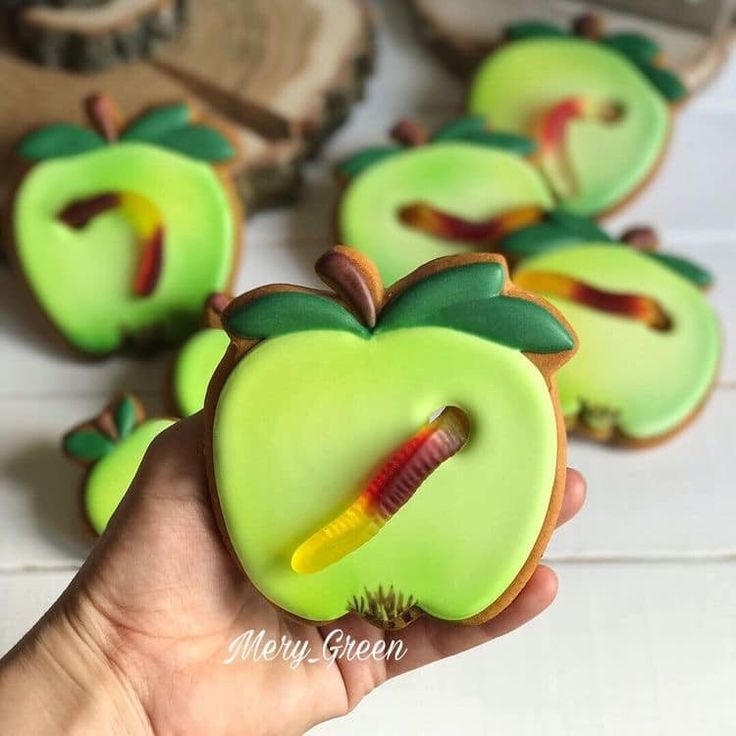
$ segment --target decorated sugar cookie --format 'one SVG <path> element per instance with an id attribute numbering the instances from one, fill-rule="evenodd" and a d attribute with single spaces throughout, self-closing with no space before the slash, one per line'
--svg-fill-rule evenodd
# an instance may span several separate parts
<path id="1" fill-rule="evenodd" d="M 29 134 L 20 144 L 17 152 L 32 165 L 19 184 L 10 205 L 12 254 L 36 302 L 65 341 L 83 353 L 100 356 L 123 349 L 143 350 L 159 343 L 177 343 L 197 327 L 201 305 L 209 293 L 227 288 L 237 259 L 240 239 L 240 215 L 227 174 L 227 165 L 237 154 L 227 137 L 219 129 L 198 120 L 186 104 L 176 103 L 152 109 L 124 127 L 112 101 L 103 95 L 90 99 L 87 107 L 96 130 L 63 123 L 53 124 Z"/>
<path id="2" fill-rule="evenodd" d="M 101 534 L 133 480 L 146 451 L 156 436 L 173 424 L 175 420 L 166 418 L 146 419 L 143 408 L 138 399 L 131 395 L 123 395 L 114 400 L 101 414 L 74 427 L 63 437 L 63 451 L 73 460 L 85 466 L 86 472 L 83 484 L 83 507 L 85 516 L 95 533 Z"/>
<path id="3" fill-rule="evenodd" d="M 190 416 L 203 408 L 207 387 L 214 371 L 220 362 L 230 342 L 230 338 L 222 328 L 221 315 L 230 298 L 222 294 L 215 294 L 208 299 L 205 305 L 203 327 L 189 338 L 181 348 L 176 357 L 172 368 L 171 383 L 171 391 L 175 412 L 182 417 Z"/>
<path id="4" fill-rule="evenodd" d="M 669 137 L 672 106 L 685 98 L 685 88 L 676 75 L 661 65 L 660 49 L 652 39 L 637 33 L 605 33 L 598 22 L 579 23 L 572 34 L 552 24 L 529 21 L 509 26 L 505 42 L 481 64 L 470 87 L 469 112 L 484 116 L 493 129 L 532 137 L 540 144 L 534 159 L 558 200 L 567 210 L 584 215 L 597 215 L 616 207 L 645 184 L 664 152 Z"/>
<path id="5" fill-rule="evenodd" d="M 512 601 L 537 566 L 559 511 L 565 476 L 565 437 L 552 376 L 576 349 L 575 335 L 557 311 L 511 285 L 501 257 L 478 253 L 434 260 L 384 292 L 378 273 L 369 260 L 350 248 L 335 247 L 317 262 L 317 272 L 331 291 L 280 285 L 259 288 L 233 300 L 223 314 L 223 324 L 233 342 L 210 385 L 206 405 L 208 472 L 224 533 L 246 575 L 269 600 L 293 616 L 312 622 L 331 621 L 352 610 L 384 629 L 400 628 L 422 615 L 473 625 L 493 617 Z"/>
<path id="6" fill-rule="evenodd" d="M 392 283 L 433 258 L 473 251 L 475 246 L 465 240 L 465 230 L 459 230 L 451 242 L 435 237 L 422 228 L 422 223 L 432 219 L 434 211 L 450 212 L 464 221 L 493 220 L 500 234 L 519 224 L 495 219 L 501 213 L 526 207 L 551 208 L 553 201 L 545 182 L 527 158 L 536 150 L 533 141 L 524 137 L 489 131 L 482 117 L 470 117 L 453 121 L 431 137 L 420 127 L 404 120 L 392 132 L 404 145 L 377 146 L 359 152 L 343 162 L 340 171 L 348 180 L 339 205 L 338 224 L 340 240 L 360 250 L 375 262 L 385 283 Z"/>
<path id="7" fill-rule="evenodd" d="M 518 265 L 512 274 L 516 285 L 551 301 L 570 321 L 580 338 L 580 350 L 556 375 L 561 404 L 569 427 L 596 440 L 646 445 L 668 437 L 685 424 L 705 401 L 715 381 L 721 349 L 721 339 L 715 313 L 702 291 L 711 283 L 710 274 L 692 261 L 655 250 L 656 236 L 645 227 L 632 230 L 622 236 L 629 244 L 613 241 L 592 223 L 565 213 L 550 212 L 537 223 L 504 237 L 498 247 Z"/>

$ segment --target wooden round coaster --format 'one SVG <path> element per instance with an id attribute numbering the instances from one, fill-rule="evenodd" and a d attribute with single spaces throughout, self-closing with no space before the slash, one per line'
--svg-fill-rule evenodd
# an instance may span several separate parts
<path id="1" fill-rule="evenodd" d="M 457 0 L 451 3 L 444 0 L 410 0 L 417 32 L 450 68 L 464 75 L 470 74 L 502 38 L 504 28 L 511 23 L 529 19 L 547 21 L 569 26 L 581 14 L 591 9 L 589 4 L 559 0 Z M 678 74 L 691 92 L 700 89 L 713 79 L 726 59 L 735 31 L 734 25 L 730 25 L 717 37 L 711 39 L 698 32 L 663 24 L 643 18 L 636 18 L 636 30 L 651 36 L 663 48 L 667 61 L 667 66 Z M 595 11 L 609 30 L 632 30 L 632 18 L 596 5 Z"/>
<path id="2" fill-rule="evenodd" d="M 373 51 L 373 24 L 362 0 L 300 0 L 212 0 L 190 3 L 187 24 L 176 38 L 161 46 L 153 56 L 113 65 L 102 71 L 82 74 L 63 69 L 44 67 L 24 57 L 6 24 L 0 24 L 0 78 L 4 79 L 0 107 L 0 195 L 7 190 L 14 146 L 28 130 L 53 121 L 73 121 L 80 113 L 80 101 L 100 90 L 114 97 L 128 114 L 168 100 L 193 99 L 199 107 L 236 127 L 246 159 L 237 174 L 238 189 L 250 210 L 291 200 L 296 192 L 301 164 L 325 136 L 345 119 L 353 102 L 361 97 L 364 79 L 370 71 Z"/>

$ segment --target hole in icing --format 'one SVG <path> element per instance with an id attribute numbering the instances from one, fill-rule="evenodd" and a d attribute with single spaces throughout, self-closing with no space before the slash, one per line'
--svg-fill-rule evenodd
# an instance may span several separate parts
<path id="1" fill-rule="evenodd" d="M 294 552 L 291 559 L 292 570 L 301 574 L 317 572 L 337 562 L 373 538 L 412 497 L 429 475 L 464 447 L 470 435 L 470 420 L 463 410 L 455 406 L 447 406 L 436 410 L 419 430 L 395 449 L 370 478 L 360 496 L 339 515 L 304 541 Z"/>
<path id="2" fill-rule="evenodd" d="M 614 292 L 601 289 L 566 275 L 547 271 L 523 271 L 514 275 L 514 281 L 517 286 L 547 296 L 555 296 L 581 304 L 590 308 L 642 323 L 655 331 L 670 331 L 673 325 L 672 319 L 664 308 L 656 299 L 635 293 Z"/>
<path id="3" fill-rule="evenodd" d="M 156 288 L 162 272 L 164 248 L 164 231 L 162 214 L 156 204 L 148 198 L 133 192 L 108 192 L 72 202 L 58 213 L 57 218 L 69 227 L 78 230 L 84 228 L 97 216 L 113 209 L 118 209 L 129 223 L 135 234 L 139 249 L 138 262 L 131 287 L 133 294 L 140 297 L 150 296 Z"/>

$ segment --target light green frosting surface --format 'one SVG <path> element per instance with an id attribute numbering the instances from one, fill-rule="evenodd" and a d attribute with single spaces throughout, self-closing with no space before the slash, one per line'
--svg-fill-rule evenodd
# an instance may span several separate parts
<path id="1" fill-rule="evenodd" d="M 624 434 L 637 439 L 653 438 L 679 426 L 703 401 L 716 377 L 721 345 L 721 340 L 716 316 L 705 295 L 688 281 L 646 255 L 616 244 L 575 245 L 525 260 L 514 272 L 547 271 L 568 275 L 597 288 L 614 292 L 639 294 L 656 299 L 674 323 L 670 331 L 657 331 L 641 322 L 604 312 L 564 299 L 542 294 L 564 314 L 578 335 L 579 351 L 556 374 L 562 408 L 566 416 L 575 416 L 583 405 L 619 410 L 618 427 Z"/>
<path id="2" fill-rule="evenodd" d="M 62 335 L 81 350 L 93 353 L 111 352 L 119 347 L 124 335 L 162 328 L 162 339 L 177 341 L 197 327 L 202 303 L 209 293 L 226 288 L 234 259 L 235 236 L 233 219 L 225 191 L 213 167 L 151 145 L 135 143 L 119 143 L 89 153 L 49 160 L 35 166 L 23 181 L 14 204 L 14 237 L 21 266 L 36 298 Z M 117 208 L 96 216 L 81 230 L 72 229 L 58 219 L 58 214 L 70 203 L 104 193 L 128 191 L 150 198 L 161 211 L 165 228 L 163 270 L 155 291 L 148 298 L 133 295 L 132 282 L 141 254 L 133 229 Z"/>
<path id="3" fill-rule="evenodd" d="M 422 201 L 461 217 L 478 220 L 492 217 L 506 210 L 529 204 L 550 208 L 552 200 L 544 181 L 526 160 L 512 153 L 472 144 L 448 142 L 417 147 L 378 162 L 352 180 L 345 191 L 340 203 L 339 224 L 341 242 L 362 251 L 375 262 L 387 286 L 434 258 L 473 251 L 473 246 L 463 242 L 437 238 L 404 225 L 397 216 L 402 206 Z"/>
<path id="4" fill-rule="evenodd" d="M 173 388 L 175 401 L 181 416 L 189 416 L 203 409 L 205 396 L 210 379 L 230 343 L 230 338 L 223 329 L 209 328 L 195 333 L 183 346 L 176 359 L 173 376 Z"/>
<path id="5" fill-rule="evenodd" d="M 568 97 L 588 96 L 593 99 L 614 101 L 624 105 L 624 117 L 610 124 L 591 121 L 577 121 L 572 124 L 565 144 L 580 191 L 563 202 L 566 208 L 581 215 L 592 215 L 611 208 L 644 182 L 662 154 L 668 137 L 669 113 L 666 101 L 636 67 L 619 54 L 596 43 L 575 38 L 542 38 L 509 43 L 490 55 L 478 71 L 471 87 L 469 112 L 486 116 L 494 129 L 528 135 L 532 134 L 534 124 L 541 112 Z"/>
<path id="6" fill-rule="evenodd" d="M 424 327 L 391 331 L 367 339 L 342 331 L 309 331 L 265 340 L 238 363 L 225 382 L 215 413 L 213 432 L 214 475 L 224 519 L 233 546 L 251 581 L 278 606 L 309 620 L 329 620 L 346 613 L 349 598 L 384 585 L 415 597 L 424 610 L 443 619 L 460 620 L 482 611 L 504 592 L 525 563 L 540 532 L 549 504 L 556 469 L 557 441 L 554 408 L 542 375 L 522 353 L 469 334 L 444 328 Z M 291 554 L 305 539 L 348 507 L 385 459 L 420 428 L 438 408 L 455 404 L 468 414 L 471 424 L 469 443 L 458 454 L 439 466 L 398 513 L 366 544 L 320 572 L 299 575 L 290 568 Z"/>
<path id="7" fill-rule="evenodd" d="M 84 506 L 87 517 L 96 533 L 102 534 L 109 520 L 131 484 L 146 451 L 155 437 L 175 422 L 169 419 L 151 419 L 144 422 L 134 430 L 132 434 L 115 446 L 110 453 L 99 461 L 92 467 L 85 484 Z"/>

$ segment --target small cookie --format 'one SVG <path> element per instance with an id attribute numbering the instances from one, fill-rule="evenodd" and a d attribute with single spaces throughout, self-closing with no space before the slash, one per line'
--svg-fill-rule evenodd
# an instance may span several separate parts
<path id="1" fill-rule="evenodd" d="M 295 617 L 312 622 L 332 621 L 351 610 L 386 630 L 404 627 L 422 614 L 455 623 L 476 624 L 490 619 L 511 602 L 535 570 L 558 516 L 565 480 L 565 435 L 552 375 L 575 352 L 575 334 L 555 309 L 511 285 L 501 256 L 475 254 L 436 259 L 385 291 L 369 259 L 340 245 L 318 260 L 317 271 L 331 292 L 281 285 L 262 287 L 234 299 L 223 314 L 223 323 L 233 342 L 210 384 L 205 408 L 208 475 L 224 535 L 247 576 L 269 601 Z"/>
<path id="2" fill-rule="evenodd" d="M 604 34 L 599 24 L 577 24 L 577 36 L 547 22 L 521 22 L 506 28 L 506 41 L 481 64 L 471 84 L 468 107 L 472 114 L 485 116 L 494 129 L 532 137 L 540 143 L 535 161 L 564 209 L 583 215 L 596 216 L 617 207 L 645 185 L 665 151 L 671 128 L 671 106 L 682 101 L 687 92 L 677 76 L 661 65 L 659 46 L 652 39 L 636 33 Z"/>
<path id="3" fill-rule="evenodd" d="M 214 294 L 208 298 L 204 310 L 203 327 L 186 341 L 176 356 L 171 371 L 170 392 L 175 413 L 182 417 L 189 416 L 203 409 L 206 391 L 210 380 L 230 343 L 230 338 L 222 328 L 221 317 L 222 312 L 231 299 L 223 294 Z"/>
<path id="4" fill-rule="evenodd" d="M 101 414 L 76 426 L 65 435 L 62 442 L 63 450 L 68 457 L 86 468 L 83 484 L 82 500 L 85 517 L 96 534 L 102 534 L 109 520 L 131 484 L 146 451 L 155 437 L 174 423 L 174 419 L 160 418 L 145 419 L 145 413 L 139 400 L 131 395 L 122 395 L 111 402 Z"/>
<path id="5" fill-rule="evenodd" d="M 422 223 L 432 219 L 433 210 L 447 211 L 467 220 L 491 218 L 500 213 L 525 206 L 547 209 L 553 206 L 553 199 L 545 183 L 528 159 L 536 149 L 534 142 L 524 137 L 488 130 L 483 117 L 467 117 L 451 122 L 432 136 L 414 122 L 402 121 L 391 131 L 401 144 L 368 148 L 353 155 L 341 165 L 340 172 L 348 181 L 339 203 L 338 220 L 339 240 L 361 251 L 375 262 L 385 283 L 393 283 L 433 258 L 470 252 L 475 248 L 465 241 L 466 232 L 457 232 L 453 241 L 439 239 L 423 231 Z M 513 223 L 499 224 L 501 233 Z"/>
<path id="6" fill-rule="evenodd" d="M 26 161 L 35 162 L 21 179 L 9 208 L 11 255 L 37 303 L 63 339 L 80 352 L 99 357 L 124 349 L 143 351 L 162 343 L 178 343 L 197 327 L 201 305 L 209 293 L 226 289 L 236 264 L 241 238 L 241 216 L 225 164 L 236 158 L 236 150 L 225 135 L 214 126 L 198 120 L 186 103 L 175 103 L 155 108 L 123 127 L 115 104 L 102 94 L 88 100 L 88 112 L 97 130 L 57 122 L 28 135 L 17 150 Z"/>
<path id="7" fill-rule="evenodd" d="M 567 317 L 580 338 L 580 351 L 556 374 L 560 400 L 569 429 L 599 441 L 643 445 L 666 439 L 683 426 L 704 403 L 716 379 L 722 343 L 716 314 L 702 291 L 711 284 L 710 274 L 692 261 L 655 250 L 657 237 L 649 228 L 635 228 L 621 236 L 625 243 L 615 241 L 591 222 L 563 212 L 549 212 L 539 222 L 502 238 L 497 247 L 518 266 L 512 271 L 515 284 L 550 301 Z"/>

